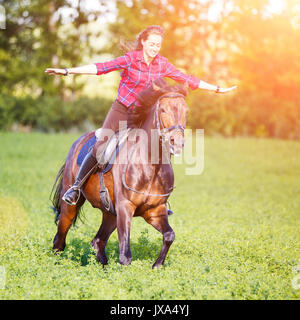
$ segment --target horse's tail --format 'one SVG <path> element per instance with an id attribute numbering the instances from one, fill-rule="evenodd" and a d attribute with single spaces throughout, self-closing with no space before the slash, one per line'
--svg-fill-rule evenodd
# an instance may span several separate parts
<path id="1" fill-rule="evenodd" d="M 60 169 L 56 177 L 56 179 L 52 188 L 51 194 L 50 195 L 50 199 L 53 205 L 51 208 L 53 211 L 55 215 L 55 224 L 57 224 L 58 223 L 61 209 L 61 197 L 60 197 L 63 186 L 63 182 L 62 180 L 65 167 L 65 162 Z"/>
<path id="2" fill-rule="evenodd" d="M 65 168 L 65 162 L 60 169 L 57 175 L 50 195 L 50 199 L 52 203 L 51 209 L 52 209 L 55 215 L 55 224 L 57 225 L 58 222 L 60 217 L 61 209 L 61 195 L 63 187 L 63 176 Z M 72 223 L 74 227 L 76 224 L 77 218 L 81 219 L 80 215 L 82 215 L 83 211 L 83 210 L 82 206 L 77 206 L 76 209 L 76 215 Z"/>

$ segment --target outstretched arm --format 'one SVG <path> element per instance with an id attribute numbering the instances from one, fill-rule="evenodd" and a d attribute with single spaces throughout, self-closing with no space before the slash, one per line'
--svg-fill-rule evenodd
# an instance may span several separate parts
<path id="1" fill-rule="evenodd" d="M 237 88 L 237 86 L 234 86 L 230 88 L 220 88 L 219 86 L 213 85 L 210 84 L 202 80 L 201 79 L 198 88 L 206 90 L 213 91 L 217 93 L 226 93 L 233 90 Z"/>
<path id="2" fill-rule="evenodd" d="M 51 74 L 62 75 L 74 74 L 89 75 L 99 75 L 107 73 L 113 71 L 122 69 L 126 69 L 130 64 L 131 63 L 131 59 L 129 54 L 125 54 L 125 55 L 106 62 L 100 63 L 96 63 L 79 67 L 60 69 L 53 68 L 49 68 L 45 70 L 45 73 Z"/>
<path id="3" fill-rule="evenodd" d="M 190 88 L 192 89 L 196 89 L 198 88 L 206 90 L 213 91 L 217 93 L 226 93 L 237 88 L 237 86 L 236 86 L 229 88 L 220 88 L 219 86 L 210 84 L 198 78 L 184 73 L 179 70 L 173 65 L 167 61 L 166 66 L 166 71 L 164 75 L 176 81 L 182 82 L 186 82 L 188 83 Z"/>
<path id="4" fill-rule="evenodd" d="M 45 71 L 45 73 L 47 73 L 51 75 L 65 75 L 69 74 L 96 75 L 97 73 L 97 68 L 95 64 L 90 64 L 92 65 L 87 65 L 79 67 L 69 68 L 65 69 L 53 68 L 47 68 Z"/>

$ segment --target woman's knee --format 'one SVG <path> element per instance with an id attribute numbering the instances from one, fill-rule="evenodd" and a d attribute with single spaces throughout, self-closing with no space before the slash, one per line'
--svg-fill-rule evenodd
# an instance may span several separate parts
<path id="1" fill-rule="evenodd" d="M 99 158 L 100 158 L 106 144 L 106 142 L 104 141 L 97 141 L 92 150 L 92 154 L 96 159 L 97 157 L 97 159 L 99 163 Z"/>

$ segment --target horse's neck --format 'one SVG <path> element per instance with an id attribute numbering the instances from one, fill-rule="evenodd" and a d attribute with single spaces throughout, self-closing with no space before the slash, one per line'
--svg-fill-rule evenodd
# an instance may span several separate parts
<path id="1" fill-rule="evenodd" d="M 156 129 L 155 116 L 155 106 L 150 109 L 150 110 L 146 120 L 143 125 L 142 128 L 146 133 L 148 138 L 148 153 L 150 157 L 151 147 L 153 141 L 151 141 L 152 137 L 152 131 Z"/>
<path id="2" fill-rule="evenodd" d="M 137 161 L 140 159 L 147 161 L 147 165 L 144 165 L 141 167 L 129 161 L 131 167 L 133 171 L 138 170 L 139 172 L 138 177 L 143 180 L 143 184 L 150 187 L 154 184 L 162 186 L 163 193 L 167 192 L 173 185 L 174 179 L 172 166 L 169 159 L 165 158 L 162 162 L 162 151 L 161 143 L 156 131 L 156 133 L 151 135 L 152 130 L 156 129 L 155 108 L 152 108 L 149 112 L 147 119 L 141 128 L 145 131 L 140 137 L 139 142 L 132 145 L 132 155 Z M 145 175 L 140 175 L 140 170 L 144 170 Z M 147 143 L 147 149 L 142 146 L 146 146 Z"/>
<path id="3" fill-rule="evenodd" d="M 147 142 L 148 144 L 148 158 L 150 161 L 151 157 L 151 153 L 156 152 L 158 152 L 158 161 L 154 161 L 154 166 L 155 164 L 156 168 L 158 163 L 162 164 L 162 156 L 163 158 L 162 152 L 167 152 L 162 147 L 160 138 L 158 135 L 158 131 L 156 118 L 156 111 L 155 107 L 156 106 L 152 107 L 144 124 L 141 128 L 146 132 L 148 140 Z M 168 159 L 164 158 L 164 164 L 168 164 L 170 159 L 170 155 L 168 153 Z M 152 161 L 153 159 L 153 153 L 152 155 Z"/>
<path id="4" fill-rule="evenodd" d="M 150 110 L 147 118 L 142 127 L 147 133 L 149 135 L 151 135 L 151 130 L 156 128 L 155 115 L 155 106 L 150 109 Z"/>

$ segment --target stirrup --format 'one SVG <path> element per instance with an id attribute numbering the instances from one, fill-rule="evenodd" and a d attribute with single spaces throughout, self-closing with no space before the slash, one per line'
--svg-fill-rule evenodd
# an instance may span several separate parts
<path id="1" fill-rule="evenodd" d="M 70 187 L 65 193 L 62 198 L 62 200 L 66 202 L 68 204 L 73 206 L 76 205 L 80 197 L 81 193 L 81 189 L 76 186 L 72 185 L 74 186 L 68 186 Z M 65 194 L 72 189 L 80 191 L 79 192 L 78 196 L 76 200 L 77 201 L 71 202 L 67 199 L 65 198 Z"/>

